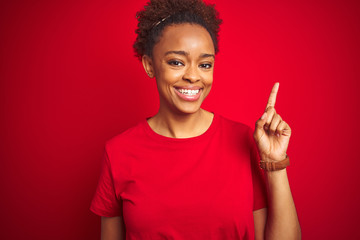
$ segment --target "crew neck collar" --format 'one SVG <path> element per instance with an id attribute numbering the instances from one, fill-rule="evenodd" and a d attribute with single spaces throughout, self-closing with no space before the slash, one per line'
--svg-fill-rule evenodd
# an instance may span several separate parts
<path id="1" fill-rule="evenodd" d="M 218 124 L 219 118 L 218 114 L 214 113 L 213 112 L 214 115 L 211 123 L 209 127 L 205 132 L 200 135 L 192 137 L 186 138 L 174 138 L 161 135 L 155 132 L 150 126 L 147 121 L 147 119 L 144 120 L 142 124 L 146 133 L 152 138 L 159 141 L 172 142 L 182 142 L 197 141 L 207 137 L 213 133 L 216 129 Z"/>

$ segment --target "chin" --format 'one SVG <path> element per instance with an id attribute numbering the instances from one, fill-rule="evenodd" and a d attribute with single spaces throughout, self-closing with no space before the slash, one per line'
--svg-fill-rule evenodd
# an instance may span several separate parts
<path id="1" fill-rule="evenodd" d="M 186 114 L 192 114 L 196 113 L 201 110 L 201 105 L 196 104 L 192 104 L 192 106 L 182 106 L 177 108 L 177 110 L 179 113 Z"/>

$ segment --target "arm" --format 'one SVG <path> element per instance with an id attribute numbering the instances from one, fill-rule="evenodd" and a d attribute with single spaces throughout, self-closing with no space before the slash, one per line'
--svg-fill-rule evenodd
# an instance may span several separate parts
<path id="1" fill-rule="evenodd" d="M 264 240 L 265 236 L 265 229 L 267 217 L 267 208 L 263 208 L 253 211 L 254 223 L 255 240 Z"/>
<path id="2" fill-rule="evenodd" d="M 287 175 L 286 169 L 272 172 L 267 172 L 266 175 L 268 190 L 268 196 L 269 206 L 266 226 L 265 231 L 265 239 L 301 239 L 301 233 L 300 226 L 291 192 Z"/>
<path id="3" fill-rule="evenodd" d="M 255 238 L 256 240 L 271 239 L 301 239 L 301 233 L 300 226 L 297 215 L 294 202 L 291 193 L 286 171 L 286 169 L 278 171 L 266 173 L 266 175 L 268 190 L 269 209 L 263 208 L 253 212 L 254 218 Z"/>
<path id="4" fill-rule="evenodd" d="M 126 234 L 124 222 L 122 216 L 119 216 L 115 217 L 101 217 L 101 240 L 125 240 L 126 238 L 125 232 Z"/>
<path id="5" fill-rule="evenodd" d="M 291 192 L 287 175 L 286 169 L 275 171 L 270 171 L 266 172 L 266 178 L 268 193 L 268 210 L 263 210 L 254 211 L 254 219 L 256 239 L 265 239 L 270 240 L 275 239 L 279 240 L 286 239 L 301 239 L 301 233 L 300 226 Z M 288 146 L 291 134 L 291 128 L 281 117 L 275 110 L 275 105 L 279 84 L 275 83 L 271 93 L 264 113 L 261 118 L 257 121 L 254 134 L 254 138 L 258 148 L 261 160 L 265 161 L 276 162 L 285 159 Z"/>

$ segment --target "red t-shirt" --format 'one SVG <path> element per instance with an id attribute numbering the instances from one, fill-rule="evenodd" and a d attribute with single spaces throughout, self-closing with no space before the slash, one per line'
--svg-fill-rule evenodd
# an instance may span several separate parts
<path id="1" fill-rule="evenodd" d="M 126 239 L 166 239 L 185 240 L 254 239 L 254 233 L 253 210 L 266 207 L 266 189 L 263 175 L 258 163 L 259 159 L 251 128 L 246 125 L 229 120 L 215 113 L 212 124 L 206 132 L 196 137 L 182 139 L 165 137 L 156 133 L 151 129 L 146 120 L 107 141 L 103 161 L 103 165 L 97 189 L 90 208 L 95 214 L 108 217 L 123 216 L 126 228 Z"/>

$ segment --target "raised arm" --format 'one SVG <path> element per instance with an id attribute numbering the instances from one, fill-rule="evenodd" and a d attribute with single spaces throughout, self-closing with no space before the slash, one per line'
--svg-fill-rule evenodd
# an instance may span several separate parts
<path id="1" fill-rule="evenodd" d="M 254 212 L 254 219 L 256 239 L 260 239 L 273 240 L 271 239 L 282 240 L 301 239 L 301 233 L 300 226 L 290 188 L 286 170 L 286 168 L 278 171 L 266 171 L 266 178 L 268 190 L 268 209 L 259 210 Z M 276 97 L 279 87 L 279 83 L 275 83 L 272 90 L 264 113 L 261 118 L 257 121 L 254 133 L 254 138 L 258 148 L 260 156 L 262 161 L 277 162 L 285 159 L 288 146 L 291 134 L 291 130 L 288 124 L 276 113 L 275 108 Z"/>

